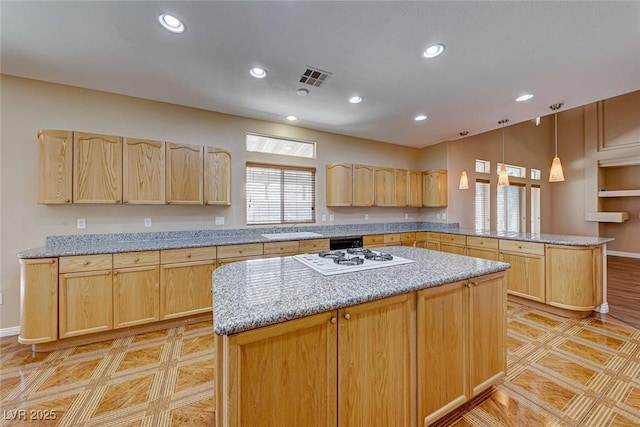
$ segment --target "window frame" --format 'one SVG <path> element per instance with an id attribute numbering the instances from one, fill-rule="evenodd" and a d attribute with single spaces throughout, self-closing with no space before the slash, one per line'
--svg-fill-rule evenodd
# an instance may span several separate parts
<path id="1" fill-rule="evenodd" d="M 313 141 L 291 138 L 277 136 L 257 133 L 251 132 L 245 132 L 245 150 L 248 152 L 275 155 L 279 155 L 304 159 L 317 159 L 317 143 Z M 275 152 L 259 150 L 250 150 L 248 146 L 250 136 L 257 137 L 266 138 L 278 141 L 288 142 L 312 146 L 312 156 L 303 156 L 290 153 L 282 152 Z"/>

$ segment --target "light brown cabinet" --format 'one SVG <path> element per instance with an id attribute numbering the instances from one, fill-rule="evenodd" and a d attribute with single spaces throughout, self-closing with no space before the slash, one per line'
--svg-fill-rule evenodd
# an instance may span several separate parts
<path id="1" fill-rule="evenodd" d="M 462 235 L 446 234 L 440 234 L 440 251 L 445 252 L 461 255 L 466 255 L 466 236 Z"/>
<path id="2" fill-rule="evenodd" d="M 497 261 L 499 260 L 498 245 L 498 239 L 489 238 L 472 236 L 467 236 L 467 255 L 470 256 L 490 260 Z"/>
<path id="3" fill-rule="evenodd" d="M 164 142 L 141 139 L 123 138 L 123 204 L 165 204 L 165 151 Z"/>
<path id="4" fill-rule="evenodd" d="M 20 334 L 17 340 L 22 344 L 29 345 L 57 340 L 58 333 L 58 260 L 54 258 L 43 258 L 41 259 L 20 259 L 21 279 L 20 320 Z"/>
<path id="5" fill-rule="evenodd" d="M 168 204 L 195 205 L 203 205 L 203 146 L 171 143 L 166 142 L 166 199 Z"/>
<path id="6" fill-rule="evenodd" d="M 328 207 L 341 206 L 352 206 L 353 182 L 353 169 L 352 164 L 342 163 L 338 163 L 334 164 L 326 164 L 326 204 Z"/>
<path id="7" fill-rule="evenodd" d="M 507 240 L 499 240 L 500 260 L 511 264 L 511 268 L 507 272 L 508 293 L 520 297 L 529 299 L 540 302 L 545 302 L 545 259 L 544 244 Z"/>
<path id="8" fill-rule="evenodd" d="M 307 240 L 301 240 L 299 243 L 299 253 L 318 253 L 324 251 L 328 251 L 330 247 L 330 243 L 329 239 L 311 239 Z"/>
<path id="9" fill-rule="evenodd" d="M 39 167 L 40 171 L 39 182 L 39 192 L 38 203 L 43 204 L 70 204 L 72 201 L 72 175 L 73 167 L 72 163 L 73 143 L 73 133 L 69 131 L 47 130 L 40 130 L 38 133 L 39 147 Z"/>
<path id="10" fill-rule="evenodd" d="M 73 203 L 80 203 L 118 204 L 122 202 L 122 138 L 117 136 L 73 132 Z"/>
<path id="11" fill-rule="evenodd" d="M 374 175 L 375 179 L 374 186 L 375 191 L 374 202 L 375 206 L 395 206 L 395 193 L 396 189 L 395 184 L 395 174 L 393 168 L 375 167 L 374 170 Z"/>
<path id="12" fill-rule="evenodd" d="M 408 201 L 410 207 L 422 207 L 422 174 L 420 171 L 416 171 L 410 170 L 408 178 Z"/>
<path id="13" fill-rule="evenodd" d="M 229 151 L 213 147 L 205 147 L 204 158 L 204 204 L 209 205 L 220 205 L 227 206 L 231 204 L 231 155 Z"/>
<path id="14" fill-rule="evenodd" d="M 374 167 L 369 165 L 353 164 L 353 193 L 352 206 L 368 207 L 373 206 L 375 201 L 374 194 Z"/>
<path id="15" fill-rule="evenodd" d="M 160 278 L 159 267 L 159 251 L 147 251 L 119 254 L 114 254 L 113 303 L 114 311 L 113 315 L 114 329 L 159 321 L 159 282 Z"/>
<path id="16" fill-rule="evenodd" d="M 394 190 L 395 201 L 394 206 L 401 207 L 409 206 L 409 171 L 404 169 L 394 169 L 395 192 Z"/>
<path id="17" fill-rule="evenodd" d="M 447 172 L 446 170 L 431 170 L 422 172 L 423 183 L 422 187 L 423 191 L 423 198 L 422 202 L 424 207 L 446 207 L 448 203 L 448 195 Z"/>

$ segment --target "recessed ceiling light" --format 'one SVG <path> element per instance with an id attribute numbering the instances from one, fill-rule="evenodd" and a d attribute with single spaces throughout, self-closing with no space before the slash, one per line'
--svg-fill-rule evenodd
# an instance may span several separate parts
<path id="1" fill-rule="evenodd" d="M 425 58 L 434 58 L 440 55 L 444 52 L 445 48 L 446 47 L 442 44 L 435 44 L 433 45 L 428 47 L 422 52 L 422 56 Z"/>
<path id="2" fill-rule="evenodd" d="M 177 33 L 181 33 L 185 31 L 185 27 L 182 21 L 175 17 L 171 15 L 167 14 L 162 14 L 158 16 L 159 23 L 166 29 L 172 32 Z"/>
<path id="3" fill-rule="evenodd" d="M 261 79 L 265 77 L 266 77 L 267 73 L 265 72 L 267 71 L 262 68 L 258 67 L 254 67 L 250 69 L 250 75 L 256 78 Z"/>
<path id="4" fill-rule="evenodd" d="M 531 99 L 535 96 L 532 94 L 524 94 L 514 99 L 518 102 L 526 101 Z"/>
<path id="5" fill-rule="evenodd" d="M 295 92 L 300 96 L 305 96 L 309 94 L 309 90 L 305 88 L 300 88 Z"/>
<path id="6" fill-rule="evenodd" d="M 289 121 L 297 121 L 298 119 L 298 117 L 294 115 L 289 115 L 285 116 L 285 119 Z"/>
<path id="7" fill-rule="evenodd" d="M 353 104 L 357 104 L 362 102 L 363 100 L 364 99 L 360 96 L 358 96 L 356 95 L 349 98 L 349 102 Z"/>
<path id="8" fill-rule="evenodd" d="M 421 114 L 416 116 L 415 116 L 414 120 L 417 121 L 423 121 L 427 119 L 427 115 Z"/>

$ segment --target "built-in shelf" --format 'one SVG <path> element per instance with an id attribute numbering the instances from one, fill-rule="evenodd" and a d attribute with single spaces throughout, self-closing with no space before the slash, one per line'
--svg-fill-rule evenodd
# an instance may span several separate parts
<path id="1" fill-rule="evenodd" d="M 626 212 L 587 212 L 585 216 L 585 220 L 591 222 L 602 222 L 617 223 L 621 223 L 629 219 L 629 214 Z"/>
<path id="2" fill-rule="evenodd" d="M 598 194 L 599 197 L 640 197 L 640 190 L 614 190 L 610 191 L 599 191 Z"/>

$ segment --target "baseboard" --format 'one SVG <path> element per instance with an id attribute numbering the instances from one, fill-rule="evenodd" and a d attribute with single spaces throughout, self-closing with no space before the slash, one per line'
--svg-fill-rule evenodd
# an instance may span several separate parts
<path id="1" fill-rule="evenodd" d="M 16 327 L 12 327 L 0 329 L 0 337 L 4 337 L 11 336 L 19 335 L 20 331 L 20 327 L 18 326 L 14 326 Z"/>
<path id="2" fill-rule="evenodd" d="M 640 259 L 640 253 L 618 251 L 608 250 L 607 248 L 607 255 L 623 257 L 630 258 L 636 258 Z"/>

